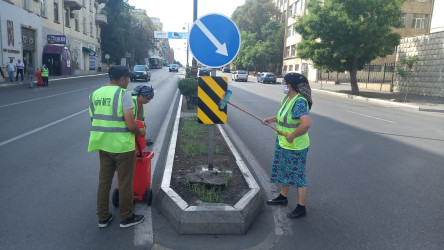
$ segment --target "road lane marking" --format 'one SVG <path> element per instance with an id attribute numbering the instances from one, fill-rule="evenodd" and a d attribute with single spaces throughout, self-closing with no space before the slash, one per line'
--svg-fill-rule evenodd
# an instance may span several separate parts
<path id="1" fill-rule="evenodd" d="M 29 135 L 33 134 L 44 129 L 54 125 L 71 118 L 80 114 L 84 112 L 88 111 L 88 109 L 84 109 L 84 110 L 78 112 L 65 117 L 56 121 L 50 123 L 41 127 L 35 129 L 20 135 L 0 143 L 0 147 L 4 146 L 10 143 L 25 137 Z"/>
<path id="2" fill-rule="evenodd" d="M 143 214 L 145 217 L 145 222 L 140 224 L 135 227 L 134 240 L 134 245 L 137 247 L 145 247 L 153 244 L 153 238 L 152 215 L 152 209 L 150 208 L 146 209 L 145 203 L 141 203 L 140 205 L 136 203 L 135 206 L 135 210 L 139 214 Z M 173 102 L 170 106 L 165 117 L 169 117 L 169 119 L 165 119 L 162 124 L 153 146 L 154 157 L 151 161 L 151 181 L 155 171 L 158 159 L 164 142 L 163 138 L 166 137 L 168 125 L 170 121 L 173 117 L 172 113 L 175 106 Z M 173 99 L 176 100 L 179 93 L 178 88 Z M 152 180 L 151 183 L 152 186 Z"/>
<path id="3" fill-rule="evenodd" d="M 345 110 L 347 112 L 362 116 L 371 118 L 387 122 L 391 123 L 396 124 L 396 122 L 380 118 L 368 115 L 366 115 L 364 114 L 351 111 Z"/>
<path id="4" fill-rule="evenodd" d="M 260 164 L 242 141 L 228 124 L 224 124 L 224 128 L 230 136 L 234 144 L 238 146 L 239 150 L 251 167 L 256 174 L 262 187 L 264 190 L 267 199 L 272 199 L 279 190 L 275 184 L 270 183 L 269 178 L 269 174 L 266 173 L 264 169 L 260 167 Z M 273 217 L 275 225 L 275 235 L 285 235 L 289 236 L 293 235 L 290 219 L 286 215 L 288 212 L 288 207 L 272 206 Z"/>
<path id="5" fill-rule="evenodd" d="M 0 106 L 0 108 L 2 108 L 15 105 L 26 103 L 39 100 L 45 99 L 49 98 L 66 94 L 72 93 L 89 89 L 91 89 L 91 87 L 87 88 L 84 88 L 76 90 L 65 92 L 57 94 L 47 96 L 33 99 L 28 100 L 14 103 L 3 105 Z M 101 84 L 100 86 L 102 86 Z"/>

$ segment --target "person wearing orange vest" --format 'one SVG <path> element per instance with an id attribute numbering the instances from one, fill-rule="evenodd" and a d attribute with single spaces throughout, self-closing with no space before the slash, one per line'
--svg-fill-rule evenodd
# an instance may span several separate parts
<path id="1" fill-rule="evenodd" d="M 133 106 L 132 98 L 130 92 L 126 89 L 130 80 L 130 72 L 128 68 L 124 66 L 119 65 L 109 68 L 110 83 L 94 91 L 89 97 L 89 112 L 91 119 L 91 126 L 88 151 L 99 151 L 100 163 L 99 181 L 97 199 L 97 214 L 99 218 L 99 222 L 98 226 L 101 228 L 107 227 L 113 217 L 109 210 L 109 197 L 111 186 L 115 171 L 118 170 L 119 196 L 120 222 L 120 228 L 126 228 L 141 223 L 144 219 L 144 215 L 136 215 L 132 213 L 133 207 L 133 183 L 136 167 L 135 134 L 145 137 L 145 128 L 139 128 L 134 119 Z"/>
<path id="2" fill-rule="evenodd" d="M 285 136 L 277 133 L 277 139 L 270 181 L 273 183 L 277 182 L 281 184 L 281 188 L 279 196 L 274 199 L 266 201 L 268 205 L 288 205 L 287 197 L 290 187 L 297 187 L 298 201 L 297 207 L 290 213 L 286 215 L 290 218 L 298 218 L 306 215 L 306 195 L 307 191 L 306 184 L 305 168 L 308 150 L 310 143 L 308 133 L 311 123 L 309 112 L 312 106 L 311 91 L 308 81 L 305 76 L 297 73 L 290 73 L 285 75 L 281 85 L 283 90 L 286 95 L 283 100 L 277 116 L 267 118 L 262 121 L 263 124 L 269 124 L 276 121 L 276 129 L 284 133 Z"/>

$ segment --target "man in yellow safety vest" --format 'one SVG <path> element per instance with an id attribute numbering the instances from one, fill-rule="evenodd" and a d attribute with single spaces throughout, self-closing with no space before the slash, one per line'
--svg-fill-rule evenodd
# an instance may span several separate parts
<path id="1" fill-rule="evenodd" d="M 110 83 L 94 91 L 89 97 L 89 111 L 92 123 L 90 135 L 88 151 L 99 151 L 100 163 L 99 184 L 97 198 L 97 212 L 99 219 L 99 227 L 103 228 L 108 226 L 113 217 L 109 210 L 109 194 L 115 170 L 118 170 L 119 196 L 120 218 L 120 228 L 126 228 L 141 223 L 144 219 L 144 215 L 136 215 L 132 213 L 133 207 L 133 181 L 136 167 L 135 134 L 145 136 L 145 128 L 139 128 L 134 119 L 133 106 L 132 98 L 130 92 L 126 89 L 130 80 L 130 72 L 127 67 L 118 65 L 110 68 L 109 71 Z"/>

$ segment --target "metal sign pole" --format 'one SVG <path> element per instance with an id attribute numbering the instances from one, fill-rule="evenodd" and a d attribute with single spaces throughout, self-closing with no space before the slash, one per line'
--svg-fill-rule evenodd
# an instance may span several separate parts
<path id="1" fill-rule="evenodd" d="M 215 126 L 214 124 L 210 124 L 209 127 L 209 133 L 208 160 L 208 166 L 209 170 L 213 170 L 214 164 L 214 134 Z M 216 69 L 214 68 L 212 68 L 210 72 L 210 76 L 212 77 L 216 77 Z"/>

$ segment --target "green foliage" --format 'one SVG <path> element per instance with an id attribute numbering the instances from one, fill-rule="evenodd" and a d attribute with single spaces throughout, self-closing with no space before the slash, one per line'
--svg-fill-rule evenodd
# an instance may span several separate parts
<path id="1" fill-rule="evenodd" d="M 297 46 L 298 56 L 304 59 L 308 59 L 312 60 L 316 68 L 324 70 L 343 72 L 346 70 L 350 71 L 352 87 L 353 92 L 359 92 L 357 85 L 356 74 L 357 70 L 361 70 L 367 64 L 377 57 L 383 57 L 393 53 L 395 46 L 399 45 L 400 34 L 394 33 L 392 28 L 399 27 L 401 14 L 401 6 L 404 0 L 322 0 L 313 0 L 308 3 L 308 14 L 301 17 L 295 26 L 295 30 L 302 35 L 302 40 Z"/>
<path id="2" fill-rule="evenodd" d="M 238 69 L 254 69 L 259 71 L 280 69 L 280 65 L 282 61 L 284 34 L 284 24 L 278 21 L 280 13 L 272 1 L 268 0 L 247 0 L 245 4 L 237 8 L 231 17 L 241 32 L 241 39 L 242 41 L 240 50 L 232 65 Z"/>
<path id="3" fill-rule="evenodd" d="M 203 145 L 201 142 L 191 141 L 186 141 L 181 144 L 181 149 L 185 156 L 188 157 L 194 157 L 198 155 L 202 155 L 207 153 L 207 148 L 204 143 Z"/>
<path id="4" fill-rule="evenodd" d="M 184 119 L 183 122 L 183 132 L 185 135 L 195 139 L 200 137 L 203 131 L 203 130 L 200 126 L 199 127 L 196 119 Z"/>
<path id="5" fill-rule="evenodd" d="M 222 194 L 222 191 L 220 187 L 211 186 L 207 187 L 207 185 L 200 183 L 195 183 L 190 185 L 191 189 L 199 198 L 201 200 L 204 202 L 211 203 L 223 203 L 224 201 Z"/>
<path id="6" fill-rule="evenodd" d="M 134 61 L 130 64 L 145 64 L 145 58 L 148 57 L 148 51 L 153 47 L 154 29 L 155 31 L 154 25 L 148 16 L 131 12 L 135 8 L 129 5 L 127 1 L 119 0 L 108 0 L 104 9 L 106 11 L 108 18 L 108 25 L 102 27 L 101 34 L 101 43 L 103 54 L 110 54 L 110 60 L 120 65 L 120 59 L 125 56 L 126 51 L 130 53 L 134 56 Z"/>
<path id="7" fill-rule="evenodd" d="M 412 56 L 414 57 L 409 57 L 400 59 L 396 66 L 395 73 L 399 76 L 404 80 L 406 84 L 404 102 L 406 102 L 406 99 L 410 88 L 412 84 L 410 77 L 413 71 L 413 68 L 415 65 L 419 60 L 420 59 L 416 56 Z"/>
<path id="8" fill-rule="evenodd" d="M 187 101 L 187 105 L 188 109 L 192 109 L 193 108 L 193 104 L 192 100 L 197 96 L 198 83 L 198 79 L 189 78 L 185 78 L 178 81 L 178 87 L 181 94 L 185 97 Z"/>

